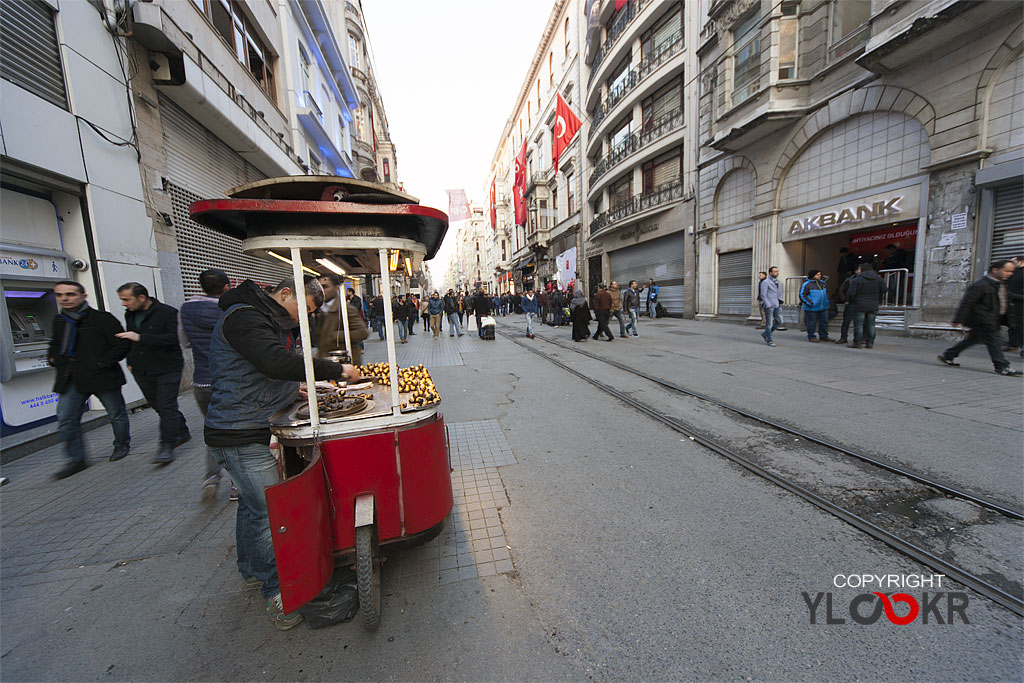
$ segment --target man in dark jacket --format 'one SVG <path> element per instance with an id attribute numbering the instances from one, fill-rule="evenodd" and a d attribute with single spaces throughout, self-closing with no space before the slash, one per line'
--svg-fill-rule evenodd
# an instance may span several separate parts
<path id="1" fill-rule="evenodd" d="M 460 338 L 464 334 L 459 323 L 459 312 L 458 299 L 453 289 L 449 289 L 443 299 L 444 311 L 448 321 L 450 337 L 454 337 L 457 334 Z"/>
<path id="2" fill-rule="evenodd" d="M 938 356 L 938 360 L 947 365 L 956 367 L 960 365 L 953 360 L 963 351 L 974 344 L 985 343 L 997 374 L 1008 376 L 1020 376 L 1021 372 L 1010 368 L 1002 350 L 1002 344 L 998 335 L 1001 316 L 1005 314 L 1007 298 L 1005 294 L 1004 282 L 1011 277 L 1015 269 L 1013 261 L 1003 259 L 992 262 L 986 275 L 968 287 L 953 318 L 954 324 L 963 326 L 969 329 L 966 338 Z"/>
<path id="3" fill-rule="evenodd" d="M 181 345 L 192 350 L 193 362 L 193 396 L 203 416 L 206 416 L 211 394 L 211 379 L 208 360 L 211 334 L 220 316 L 219 298 L 230 289 L 230 279 L 224 271 L 209 268 L 199 275 L 199 282 L 204 294 L 195 295 L 183 304 L 179 314 Z M 221 476 L 221 468 L 207 448 L 205 471 L 200 497 L 203 503 L 212 502 L 216 496 Z M 233 491 L 232 499 L 238 494 Z"/>
<path id="4" fill-rule="evenodd" d="M 1003 351 L 1021 352 L 1024 339 L 1024 256 L 1019 256 L 1014 259 L 1016 267 L 1015 271 L 1006 282 L 1006 289 L 1008 298 L 1007 305 L 1007 322 L 1009 338 L 1009 344 Z"/>
<path id="5" fill-rule="evenodd" d="M 473 298 L 473 305 L 476 324 L 479 338 L 483 338 L 483 333 L 481 327 L 481 319 L 482 317 L 491 315 L 491 305 L 490 298 L 484 293 L 482 289 L 478 289 Z"/>
<path id="6" fill-rule="evenodd" d="M 112 314 L 89 307 L 84 287 L 79 282 L 61 281 L 52 288 L 60 310 L 54 322 L 53 337 L 49 347 L 48 358 L 56 373 L 53 391 L 58 394 L 57 416 L 60 434 L 69 462 L 54 475 L 61 480 L 86 468 L 87 464 L 80 423 L 89 396 L 94 395 L 101 401 L 109 417 L 114 434 L 113 451 L 109 459 L 114 462 L 128 455 L 130 444 L 129 420 L 121 389 L 126 380 L 118 362 L 128 354 L 130 343 L 117 337 L 124 330 Z"/>
<path id="7" fill-rule="evenodd" d="M 607 334 L 607 341 L 614 341 L 614 336 L 610 330 L 608 325 L 610 318 L 610 311 L 612 304 L 611 297 L 606 288 L 605 282 L 598 285 L 598 289 L 593 298 L 593 308 L 598 325 L 595 333 L 592 339 L 598 339 L 602 333 Z"/>
<path id="8" fill-rule="evenodd" d="M 850 283 L 845 296 L 848 308 L 852 307 L 854 339 L 848 346 L 852 348 L 873 348 L 875 337 L 875 322 L 878 310 L 885 294 L 885 284 L 881 277 L 874 271 L 871 263 L 866 262 L 857 266 L 857 275 Z"/>
<path id="9" fill-rule="evenodd" d="M 191 437 L 177 402 L 183 366 L 183 357 L 178 335 L 178 313 L 176 309 L 149 296 L 147 288 L 136 282 L 129 282 L 118 288 L 118 295 L 125 309 L 126 331 L 117 336 L 133 342 L 127 358 L 129 367 L 147 402 L 160 416 L 160 446 L 153 460 L 153 464 L 167 464 L 173 460 L 173 449 L 188 441 Z"/>
<path id="10" fill-rule="evenodd" d="M 205 440 L 216 460 L 230 472 L 239 491 L 236 532 L 237 567 L 247 584 L 261 587 L 267 610 L 278 629 L 285 630 L 301 622 L 301 614 L 284 614 L 268 516 L 265 489 L 278 482 L 278 464 L 269 447 L 271 435 L 268 418 L 279 410 L 291 406 L 299 396 L 299 382 L 305 378 L 303 356 L 296 351 L 295 331 L 298 326 L 299 304 L 293 280 L 282 281 L 269 295 L 248 279 L 221 297 L 218 305 L 223 312 L 211 336 L 209 360 L 212 382 L 212 394 L 205 420 Z M 316 380 L 359 379 L 359 373 L 353 366 L 337 364 L 325 359 L 312 359 Z M 310 280 L 304 289 L 307 310 L 313 310 L 323 304 L 323 289 L 316 280 Z"/>

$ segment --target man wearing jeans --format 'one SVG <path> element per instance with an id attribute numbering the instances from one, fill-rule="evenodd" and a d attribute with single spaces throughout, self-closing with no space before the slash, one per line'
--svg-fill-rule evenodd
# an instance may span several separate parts
<path id="1" fill-rule="evenodd" d="M 299 396 L 299 381 L 305 378 L 303 357 L 297 351 L 295 334 L 299 317 L 298 296 L 305 296 L 306 310 L 313 310 L 323 304 L 323 289 L 316 280 L 311 280 L 298 295 L 294 281 L 286 278 L 269 295 L 249 279 L 222 296 L 219 305 L 223 313 L 211 335 L 209 360 L 212 382 L 212 393 L 205 421 L 204 436 L 213 456 L 230 474 L 239 492 L 236 526 L 237 567 L 248 586 L 260 586 L 267 610 L 276 628 L 286 631 L 302 621 L 300 613 L 284 614 L 264 489 L 279 482 L 277 462 L 269 447 L 271 434 L 267 420 L 275 412 L 291 405 Z M 359 373 L 353 366 L 336 364 L 325 359 L 313 359 L 315 379 L 359 379 Z"/>
<path id="2" fill-rule="evenodd" d="M 885 286 L 883 280 L 873 269 L 873 265 L 869 262 L 857 265 L 857 275 L 850 283 L 846 293 L 847 307 L 852 307 L 854 340 L 849 344 L 849 348 L 873 348 L 875 337 L 875 321 L 881 302 L 885 295 Z"/>
<path id="3" fill-rule="evenodd" d="M 627 313 L 629 317 L 629 323 L 625 326 L 626 331 L 632 330 L 632 336 L 638 336 L 639 301 L 638 284 L 636 280 L 631 280 L 628 287 L 622 297 L 623 304 L 623 308 Z"/>
<path id="4" fill-rule="evenodd" d="M 534 337 L 533 320 L 539 315 L 540 307 L 538 298 L 535 295 L 533 288 L 529 288 L 522 300 L 521 305 L 526 321 L 526 336 L 532 340 Z"/>
<path id="5" fill-rule="evenodd" d="M 132 344 L 127 358 L 128 366 L 147 401 L 160 417 L 159 448 L 152 463 L 164 465 L 173 461 L 173 449 L 187 442 L 191 437 L 177 402 L 184 362 L 178 335 L 178 310 L 150 296 L 146 287 L 136 282 L 128 282 L 118 288 L 118 295 L 125 309 L 126 331 L 118 334 L 120 338 L 128 339 Z"/>
<path id="6" fill-rule="evenodd" d="M 782 286 L 778 278 L 779 270 L 776 266 L 769 267 L 768 276 L 759 284 L 759 297 L 764 310 L 765 328 L 762 335 L 767 345 L 772 347 L 776 346 L 773 340 L 773 332 L 781 327 L 782 319 L 780 308 L 783 303 L 782 294 Z"/>
<path id="7" fill-rule="evenodd" d="M 828 334 L 828 317 L 829 299 L 827 293 L 826 284 L 822 279 L 822 274 L 820 270 L 814 269 L 808 272 L 807 278 L 801 286 L 799 296 L 804 311 L 808 341 L 815 343 L 822 341 L 830 341 Z"/>
<path id="8" fill-rule="evenodd" d="M 459 336 L 463 336 L 459 319 L 459 301 L 453 289 L 449 289 L 443 300 L 444 312 L 448 320 L 449 326 L 450 337 Z"/>
<path id="9" fill-rule="evenodd" d="M 121 390 L 126 380 L 118 362 L 129 352 L 131 343 L 116 336 L 123 330 L 116 318 L 109 313 L 89 308 L 84 287 L 79 282 L 63 281 L 54 285 L 53 292 L 60 309 L 54 323 L 53 337 L 49 347 L 48 358 L 56 373 L 53 391 L 58 394 L 57 415 L 60 435 L 69 461 L 54 477 L 61 480 L 85 469 L 87 464 L 80 423 L 89 395 L 97 396 L 107 412 L 114 434 L 113 450 L 109 461 L 118 461 L 128 454 L 130 445 L 129 421 Z"/>

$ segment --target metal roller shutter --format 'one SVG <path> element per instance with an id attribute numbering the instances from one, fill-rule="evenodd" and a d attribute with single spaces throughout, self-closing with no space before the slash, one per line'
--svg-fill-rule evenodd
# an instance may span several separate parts
<path id="1" fill-rule="evenodd" d="M 736 315 L 749 316 L 751 309 L 752 291 L 752 249 L 719 254 L 718 307 L 718 315 Z"/>
<path id="2" fill-rule="evenodd" d="M 636 280 L 644 286 L 652 276 L 659 287 L 658 300 L 670 315 L 678 316 L 684 313 L 683 303 L 685 266 L 684 261 L 684 240 L 681 233 L 659 238 L 630 247 L 623 248 L 609 253 L 611 280 L 617 281 L 623 290 L 630 280 Z M 641 295 L 641 307 L 645 305 L 646 292 Z"/>
<path id="3" fill-rule="evenodd" d="M 672 10 L 672 17 L 662 25 L 656 29 L 653 37 L 654 53 L 656 54 L 663 45 L 676 42 L 681 32 L 681 17 L 678 10 Z"/>
<path id="4" fill-rule="evenodd" d="M 1024 187 L 1016 185 L 994 189 L 994 210 L 991 260 L 1008 259 L 1024 254 Z"/>
<path id="5" fill-rule="evenodd" d="M 15 1 L 0 2 L 0 77 L 17 85 L 65 110 L 68 108 L 64 81 L 57 40 L 54 12 L 40 0 L 19 0 Z"/>
<path id="6" fill-rule="evenodd" d="M 242 252 L 240 240 L 221 234 L 192 221 L 189 214 L 189 204 L 200 199 L 224 197 L 226 189 L 266 177 L 217 137 L 170 100 L 161 97 L 160 108 L 167 160 L 168 178 L 166 186 L 172 202 L 173 218 L 184 293 L 186 298 L 201 293 L 198 282 L 198 274 L 209 268 L 223 269 L 235 282 L 250 278 L 261 285 L 276 284 L 292 274 L 287 264 L 247 255 Z"/>

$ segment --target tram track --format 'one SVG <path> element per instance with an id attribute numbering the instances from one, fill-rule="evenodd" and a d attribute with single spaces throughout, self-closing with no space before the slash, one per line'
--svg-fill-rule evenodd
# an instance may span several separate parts
<path id="1" fill-rule="evenodd" d="M 937 498 L 953 499 L 984 509 L 985 515 L 976 523 L 980 527 L 1009 524 L 1013 534 L 1024 516 L 1018 511 L 985 498 L 851 450 L 823 438 L 703 395 L 631 367 L 541 336 L 537 340 L 647 381 L 670 394 L 705 404 L 764 427 L 777 434 L 785 435 L 787 441 L 803 442 L 820 453 L 827 452 L 855 462 L 859 468 L 878 470 L 874 478 L 885 477 L 885 487 L 854 486 L 802 481 L 800 467 L 785 466 L 766 458 L 748 457 L 722 437 L 685 422 L 630 392 L 623 391 L 530 344 L 526 343 L 505 331 L 501 331 L 502 336 L 700 445 L 829 513 L 902 554 L 956 581 L 1019 615 L 1024 617 L 1024 601 L 1018 577 L 1019 569 L 1001 558 L 972 559 L 974 567 L 949 557 L 957 555 L 956 541 L 940 530 L 942 525 L 909 523 L 901 525 L 899 515 L 884 514 L 888 529 L 868 519 L 867 515 L 884 515 L 870 503 L 858 499 L 857 491 L 862 489 L 877 494 L 883 488 L 922 500 Z M 738 447 L 747 449 L 747 442 L 740 438 Z M 787 452 L 801 450 L 788 443 Z M 841 500 L 852 496 L 852 504 Z M 912 483 L 908 492 L 906 482 Z"/>

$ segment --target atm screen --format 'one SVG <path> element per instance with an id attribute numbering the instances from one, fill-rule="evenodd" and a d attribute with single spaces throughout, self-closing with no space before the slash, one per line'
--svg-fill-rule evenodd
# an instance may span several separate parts
<path id="1" fill-rule="evenodd" d="M 12 290 L 4 290 L 4 298 L 39 298 L 48 294 L 48 291 L 34 291 Z"/>

